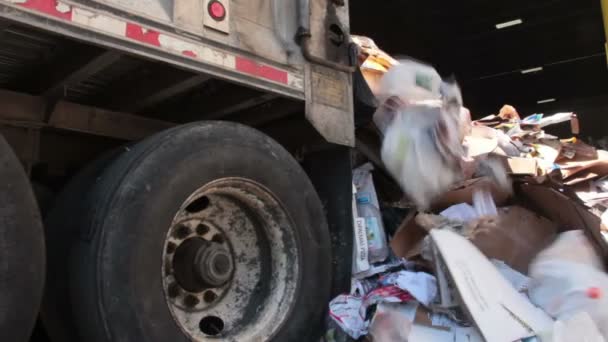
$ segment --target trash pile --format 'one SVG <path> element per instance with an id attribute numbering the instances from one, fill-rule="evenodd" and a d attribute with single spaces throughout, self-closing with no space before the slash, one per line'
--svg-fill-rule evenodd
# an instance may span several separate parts
<path id="1" fill-rule="evenodd" d="M 432 67 L 413 60 L 394 61 L 368 40 L 357 38 L 360 45 L 364 44 L 360 57 L 361 69 L 379 104 L 367 131 L 373 130 L 381 143 L 373 157 L 368 148 L 364 154 L 367 160 L 353 170 L 353 204 L 354 230 L 352 284 L 350 293 L 339 295 L 329 303 L 329 326 L 326 341 L 549 341 L 608 341 L 608 328 L 608 152 L 597 149 L 579 140 L 579 119 L 576 114 L 568 112 L 547 116 L 536 114 L 522 118 L 514 107 L 506 105 L 496 114 L 472 122 L 470 111 L 464 107 L 458 84 L 444 81 Z M 569 123 L 574 138 L 562 139 L 545 132 L 546 126 Z M 382 198 L 387 187 L 400 189 L 404 197 L 397 202 Z M 396 226 L 387 214 L 396 208 L 406 212 Z M 370 64 L 375 75 L 384 67 L 381 77 L 366 75 Z M 391 183 L 374 181 L 387 176 L 395 182 Z"/>

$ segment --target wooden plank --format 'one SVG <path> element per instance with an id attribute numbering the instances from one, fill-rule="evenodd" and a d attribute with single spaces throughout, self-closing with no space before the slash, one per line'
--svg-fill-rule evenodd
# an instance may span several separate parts
<path id="1" fill-rule="evenodd" d="M 45 115 L 48 101 L 43 96 L 34 96 L 0 89 L 0 123 L 8 126 L 30 128 L 50 127 L 125 140 L 138 140 L 175 125 L 174 123 L 149 118 L 126 113 L 112 111 L 63 101 L 59 101 L 50 113 L 49 121 L 45 123 Z"/>
<path id="2" fill-rule="evenodd" d="M 55 107 L 50 117 L 48 125 L 52 127 L 92 134 L 126 140 L 138 140 L 155 133 L 174 126 L 174 124 L 164 121 L 147 118 L 126 113 L 110 111 L 63 101 L 60 101 Z"/>
<path id="3" fill-rule="evenodd" d="M 41 123 L 44 116 L 45 106 L 45 102 L 43 98 L 26 94 L 4 90 L 0 90 L 0 119 L 28 123 Z"/>

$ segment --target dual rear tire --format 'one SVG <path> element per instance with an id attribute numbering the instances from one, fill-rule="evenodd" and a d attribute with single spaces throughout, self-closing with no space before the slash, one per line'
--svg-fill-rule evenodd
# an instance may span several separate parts
<path id="1" fill-rule="evenodd" d="M 42 317 L 52 341 L 203 341 L 220 339 L 227 341 L 313 341 L 319 334 L 331 287 L 331 248 L 327 225 L 320 201 L 306 174 L 288 152 L 268 137 L 248 127 L 229 123 L 207 122 L 185 125 L 162 132 L 135 145 L 102 158 L 81 172 L 60 196 L 46 220 L 49 267 Z"/>
<path id="2" fill-rule="evenodd" d="M 0 134 L 0 336 L 2 341 L 26 342 L 29 338 L 36 319 L 43 290 L 45 263 L 44 231 L 38 207 L 28 179 L 19 161 L 4 138 Z"/>

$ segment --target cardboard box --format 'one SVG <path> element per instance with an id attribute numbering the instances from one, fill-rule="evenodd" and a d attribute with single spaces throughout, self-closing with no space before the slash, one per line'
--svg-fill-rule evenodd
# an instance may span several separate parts
<path id="1" fill-rule="evenodd" d="M 399 257 L 410 259 L 420 254 L 421 250 L 421 241 L 429 234 L 426 230 L 418 225 L 415 221 L 415 217 L 416 213 L 412 213 L 405 218 L 390 242 L 390 246 L 394 254 Z"/>
<path id="2" fill-rule="evenodd" d="M 506 159 L 506 164 L 508 173 L 515 175 L 526 175 L 535 176 L 537 175 L 538 167 L 537 160 L 533 158 L 510 157 Z"/>
<path id="3" fill-rule="evenodd" d="M 530 263 L 537 254 L 545 248 L 555 239 L 557 232 L 557 225 L 535 213 L 519 206 L 498 208 L 498 217 L 494 218 L 481 219 L 470 224 L 468 231 L 469 237 L 473 244 L 487 257 L 503 261 L 510 266 L 520 272 L 526 274 Z"/>
<path id="4" fill-rule="evenodd" d="M 574 193 L 569 193 L 568 189 L 557 190 L 547 185 L 540 185 L 524 183 L 517 186 L 518 191 L 521 195 L 521 199 L 526 202 L 526 206 L 538 213 L 558 224 L 558 233 L 562 231 L 571 230 L 582 229 L 593 245 L 596 251 L 608 267 L 608 244 L 601 234 L 601 218 L 589 211 L 589 210 Z"/>

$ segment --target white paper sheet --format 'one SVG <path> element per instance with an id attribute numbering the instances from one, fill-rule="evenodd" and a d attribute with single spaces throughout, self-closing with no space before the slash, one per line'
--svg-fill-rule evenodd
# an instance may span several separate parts
<path id="1" fill-rule="evenodd" d="M 486 340 L 494 342 L 513 342 L 527 337 L 534 336 L 541 332 L 551 329 L 553 322 L 551 318 L 541 310 L 533 305 L 514 289 L 495 267 L 471 242 L 454 232 L 447 230 L 434 229 L 430 233 L 433 242 L 437 248 L 462 299 L 477 326 Z"/>

